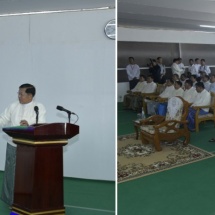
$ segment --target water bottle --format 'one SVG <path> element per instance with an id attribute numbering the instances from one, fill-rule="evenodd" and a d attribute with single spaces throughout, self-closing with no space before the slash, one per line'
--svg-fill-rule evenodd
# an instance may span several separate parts
<path id="1" fill-rule="evenodd" d="M 146 118 L 145 115 L 144 109 L 142 107 L 142 119 L 145 119 Z"/>

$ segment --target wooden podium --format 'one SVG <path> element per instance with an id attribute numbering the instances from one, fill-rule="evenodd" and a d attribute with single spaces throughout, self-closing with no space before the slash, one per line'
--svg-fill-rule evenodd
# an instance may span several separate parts
<path id="1" fill-rule="evenodd" d="M 79 126 L 67 123 L 53 123 L 51 124 L 42 124 L 26 127 L 22 126 L 3 128 L 3 131 L 13 138 L 13 141 L 17 146 L 16 168 L 15 175 L 14 202 L 12 206 L 12 211 L 20 215 L 65 215 L 63 188 L 63 146 L 67 144 L 68 140 L 79 133 Z"/>

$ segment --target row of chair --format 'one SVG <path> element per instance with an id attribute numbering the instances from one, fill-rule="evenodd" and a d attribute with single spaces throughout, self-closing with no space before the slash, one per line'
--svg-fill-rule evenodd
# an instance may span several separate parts
<path id="1" fill-rule="evenodd" d="M 190 104 L 181 97 L 172 97 L 168 102 L 168 104 L 180 104 L 180 107 L 178 107 L 173 118 L 171 114 L 171 111 L 167 110 L 166 116 L 154 115 L 146 119 L 134 121 L 134 126 L 136 133 L 136 139 L 140 138 L 139 137 L 139 133 L 140 131 L 140 136 L 143 143 L 147 143 L 149 142 L 154 143 L 155 147 L 157 151 L 162 151 L 161 145 L 161 141 L 165 141 L 170 142 L 174 141 L 182 137 L 184 138 L 183 143 L 186 146 L 190 141 L 190 131 L 188 130 L 187 123 L 186 119 L 188 114 L 188 111 Z M 202 106 L 196 107 L 195 123 L 195 127 L 197 132 L 199 131 L 199 124 L 206 121 L 211 120 L 215 123 L 215 93 L 211 92 L 211 104 L 207 106 Z M 209 108 L 209 112 L 207 115 L 203 115 L 199 116 L 199 112 L 201 108 Z"/>

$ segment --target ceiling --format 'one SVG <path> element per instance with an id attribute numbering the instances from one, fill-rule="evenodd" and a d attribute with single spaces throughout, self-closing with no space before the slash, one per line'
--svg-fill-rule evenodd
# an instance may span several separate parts
<path id="1" fill-rule="evenodd" d="M 34 12 L 50 11 L 69 10 L 75 10 L 90 9 L 106 7 L 114 8 L 115 6 L 115 0 L 63 0 L 0 0 L 0 15 L 9 14 L 25 13 Z"/>
<path id="2" fill-rule="evenodd" d="M 131 0 L 118 0 L 118 26 L 131 27 L 142 28 L 165 29 L 179 30 L 194 31 L 215 32 L 215 28 L 203 28 L 198 25 L 206 25 L 215 26 L 215 0 Z"/>

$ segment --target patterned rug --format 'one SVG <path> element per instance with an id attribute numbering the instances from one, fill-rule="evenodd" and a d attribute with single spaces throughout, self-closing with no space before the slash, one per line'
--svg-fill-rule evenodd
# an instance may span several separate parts
<path id="1" fill-rule="evenodd" d="M 140 140 L 135 140 L 135 135 L 133 134 L 118 138 L 118 173 L 118 181 L 119 183 L 131 180 L 151 174 L 170 169 L 176 167 L 194 162 L 214 156 L 214 155 L 201 149 L 189 144 L 187 147 L 183 146 L 182 141 L 178 140 L 170 144 L 163 142 L 161 143 L 162 151 L 155 151 L 154 146 L 150 144 L 143 145 Z"/>

